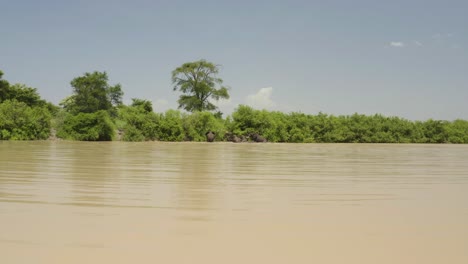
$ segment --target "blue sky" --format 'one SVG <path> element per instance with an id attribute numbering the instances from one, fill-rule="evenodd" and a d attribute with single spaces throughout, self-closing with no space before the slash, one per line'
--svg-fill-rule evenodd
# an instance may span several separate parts
<path id="1" fill-rule="evenodd" d="M 178 93 L 172 91 L 170 76 L 173 69 L 185 62 L 203 59 L 222 65 L 220 76 L 230 88 L 231 99 L 220 103 L 220 108 L 228 115 L 238 104 L 248 104 L 260 109 L 301 112 L 314 114 L 320 111 L 336 115 L 353 113 L 395 115 L 411 119 L 424 120 L 430 118 L 452 120 L 458 118 L 468 119 L 468 1 L 293 1 L 206 1 L 102 1 L 0 0 L 0 68 L 11 83 L 21 82 L 36 88 L 45 99 L 57 103 L 72 92 L 70 82 L 73 78 L 94 70 L 105 71 L 109 74 L 111 84 L 122 83 L 126 102 L 135 97 L 153 100 L 155 111 L 177 108 Z"/>

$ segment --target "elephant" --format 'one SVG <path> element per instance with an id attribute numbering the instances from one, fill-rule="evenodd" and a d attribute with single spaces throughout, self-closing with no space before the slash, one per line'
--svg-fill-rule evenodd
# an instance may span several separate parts
<path id="1" fill-rule="evenodd" d="M 236 143 L 246 142 L 247 141 L 245 137 L 245 136 L 241 135 L 243 136 L 238 136 L 234 134 L 229 132 L 230 133 L 226 133 L 225 137 L 227 141 L 230 141 Z"/>
<path id="2" fill-rule="evenodd" d="M 236 143 L 240 142 L 240 138 L 236 136 L 236 135 L 230 132 L 229 132 L 225 134 L 225 140 L 228 141 Z"/>
<path id="3" fill-rule="evenodd" d="M 210 130 L 211 131 L 209 131 L 205 134 L 206 136 L 207 142 L 213 142 L 215 138 L 215 133 Z"/>
<path id="4" fill-rule="evenodd" d="M 256 133 L 254 133 L 250 135 L 250 138 L 255 142 L 267 142 L 266 138 L 263 137 Z"/>
<path id="5" fill-rule="evenodd" d="M 229 140 L 230 141 L 235 142 L 233 143 L 237 143 L 241 142 L 241 138 L 240 138 L 236 135 L 232 135 Z"/>

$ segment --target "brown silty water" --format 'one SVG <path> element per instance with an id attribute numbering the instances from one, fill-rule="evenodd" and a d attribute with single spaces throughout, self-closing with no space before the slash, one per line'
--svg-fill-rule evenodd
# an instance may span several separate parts
<path id="1" fill-rule="evenodd" d="M 25 263 L 252 263 L 468 263 L 468 145 L 298 144 L 166 143 L 151 142 L 139 143 L 110 142 L 98 143 L 47 141 L 43 142 L 0 142 L 0 263 L 12 264 Z"/>

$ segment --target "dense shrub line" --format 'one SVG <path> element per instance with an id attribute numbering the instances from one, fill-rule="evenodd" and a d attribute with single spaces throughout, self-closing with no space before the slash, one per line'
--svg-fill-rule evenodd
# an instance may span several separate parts
<path id="1" fill-rule="evenodd" d="M 227 130 L 240 135 L 247 135 L 254 132 L 264 136 L 269 142 L 292 142 L 297 143 L 306 142 L 329 143 L 468 143 L 468 121 L 463 120 L 447 121 L 434 120 L 420 121 L 411 121 L 397 117 L 387 117 L 378 114 L 369 116 L 357 114 L 337 116 L 320 113 L 316 115 L 311 115 L 300 113 L 293 113 L 287 114 L 275 111 L 255 110 L 250 107 L 241 105 L 227 120 L 226 124 Z"/>
<path id="2" fill-rule="evenodd" d="M 275 111 L 257 110 L 250 107 L 241 105 L 232 114 L 225 119 L 220 118 L 210 112 L 201 112 L 187 113 L 176 110 L 169 110 L 164 113 L 157 113 L 145 110 L 138 106 L 122 106 L 118 108 L 117 115 L 114 121 L 115 128 L 123 133 L 122 141 L 143 141 L 148 140 L 171 141 L 206 141 L 205 133 L 212 130 L 216 136 L 216 141 L 228 141 L 228 135 L 234 135 L 247 137 L 255 132 L 272 142 L 309 143 L 313 142 L 320 143 L 468 143 L 468 121 L 463 120 L 447 121 L 430 120 L 424 121 L 411 121 L 397 117 L 386 117 L 378 114 L 369 116 L 357 114 L 342 116 L 337 116 L 320 113 L 316 115 L 311 115 L 300 113 L 284 113 Z M 67 121 L 62 124 L 68 128 L 59 131 L 70 131 L 68 136 L 62 132 L 59 136 L 79 140 L 91 140 L 114 139 L 114 130 L 110 129 L 112 124 L 106 116 L 105 125 L 107 136 L 99 138 L 96 133 L 99 122 L 93 122 L 82 115 L 78 117 L 70 115 L 68 118 L 76 121 Z M 81 136 L 73 135 L 73 131 L 79 131 L 88 135 Z M 80 126 L 92 126 L 96 129 L 86 129 Z M 78 119 L 85 119 L 78 122 Z M 74 130 L 69 128 L 74 126 Z"/>
<path id="3" fill-rule="evenodd" d="M 164 113 L 149 112 L 140 106 L 119 106 L 114 114 L 103 110 L 92 113 L 81 113 L 73 114 L 60 110 L 53 113 L 45 106 L 29 106 L 25 103 L 14 100 L 6 100 L 0 104 L 0 140 L 23 140 L 48 139 L 52 127 L 57 131 L 57 138 L 73 140 L 98 141 L 120 140 L 127 141 L 145 141 L 149 140 L 168 141 L 206 141 L 206 131 L 213 131 L 216 136 L 215 141 L 228 141 L 228 135 L 247 136 L 256 133 L 266 138 L 268 142 L 315 143 L 468 143 L 468 121 L 463 120 L 447 121 L 436 120 L 412 121 L 397 117 L 387 117 L 379 114 L 367 116 L 358 114 L 339 116 L 323 114 L 312 115 L 301 113 L 284 113 L 275 111 L 257 110 L 250 107 L 241 105 L 231 115 L 224 119 L 210 112 L 200 112 L 188 113 L 177 110 L 169 110 Z M 121 138 L 117 138 L 116 131 L 122 134 Z"/>
<path id="4" fill-rule="evenodd" d="M 320 113 L 315 115 L 300 113 L 284 113 L 275 111 L 257 110 L 250 107 L 241 105 L 231 115 L 224 119 L 210 112 L 200 112 L 188 113 L 177 110 L 169 110 L 164 113 L 156 113 L 139 106 L 119 106 L 114 114 L 103 110 L 92 113 L 81 113 L 73 114 L 60 110 L 52 114 L 47 107 L 29 106 L 25 103 L 14 100 L 7 100 L 0 104 L 0 140 L 23 140 L 48 139 L 51 129 L 57 130 L 57 137 L 70 140 L 101 141 L 119 140 L 128 141 L 146 141 L 150 140 L 167 141 L 206 141 L 205 133 L 212 130 L 216 136 L 215 141 L 229 141 L 228 135 L 248 138 L 251 134 L 256 133 L 264 137 L 270 142 L 311 143 L 431 143 L 468 143 L 468 120 L 444 121 L 439 120 L 413 121 L 397 117 L 388 117 L 378 114 L 369 116 L 358 114 L 337 116 Z M 116 131 L 123 135 L 118 139 Z"/>
<path id="5" fill-rule="evenodd" d="M 88 73 L 72 80 L 71 84 L 74 89 L 74 94 L 64 99 L 58 107 L 41 99 L 36 89 L 20 84 L 11 85 L 2 78 L 3 74 L 0 70 L 0 140 L 24 140 L 47 139 L 52 131 L 56 131 L 56 136 L 63 139 L 87 141 L 109 141 L 113 140 L 134 141 L 156 140 L 161 141 L 206 141 L 205 135 L 209 130 L 215 133 L 215 141 L 245 141 L 245 139 L 265 139 L 270 142 L 316 143 L 468 143 L 468 121 L 463 120 L 447 121 L 436 120 L 412 121 L 397 117 L 387 117 L 379 114 L 367 116 L 359 114 L 335 116 L 322 113 L 314 115 L 299 113 L 285 113 L 276 111 L 256 110 L 249 106 L 241 105 L 227 118 L 221 118 L 221 114 L 204 111 L 184 112 L 177 110 L 169 110 L 164 113 L 154 113 L 150 100 L 134 99 L 130 105 L 121 104 L 123 93 L 119 84 L 109 86 L 107 74 L 103 72 Z"/>

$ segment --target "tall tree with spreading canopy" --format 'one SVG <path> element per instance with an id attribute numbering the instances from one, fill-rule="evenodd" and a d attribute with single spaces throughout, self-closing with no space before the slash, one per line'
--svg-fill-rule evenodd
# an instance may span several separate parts
<path id="1" fill-rule="evenodd" d="M 102 110 L 110 110 L 115 106 L 122 105 L 122 100 L 123 92 L 119 83 L 113 86 L 108 84 L 108 77 L 106 72 L 100 72 L 96 71 L 92 73 L 86 73 L 82 76 L 75 78 L 70 82 L 74 93 L 72 96 L 68 97 L 61 103 L 67 111 L 78 113 L 93 113 Z"/>
<path id="2" fill-rule="evenodd" d="M 182 108 L 189 112 L 200 111 L 213 111 L 218 109 L 210 100 L 229 99 L 228 88 L 224 86 L 222 86 L 223 80 L 217 77 L 219 70 L 219 66 L 205 60 L 200 60 L 198 61 L 185 63 L 172 72 L 172 81 L 174 85 L 173 91 L 178 90 L 183 93 L 178 100 L 179 108 Z"/>

